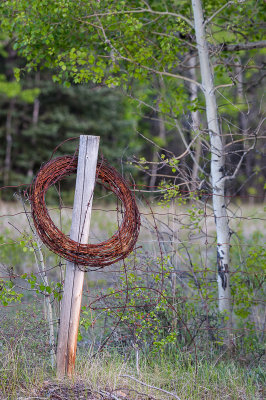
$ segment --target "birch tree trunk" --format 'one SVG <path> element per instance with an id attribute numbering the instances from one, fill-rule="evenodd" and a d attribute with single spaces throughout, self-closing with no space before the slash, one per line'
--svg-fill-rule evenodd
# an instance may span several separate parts
<path id="1" fill-rule="evenodd" d="M 227 315 L 225 324 L 227 333 L 226 338 L 226 342 L 230 347 L 232 326 L 231 317 L 231 307 L 229 277 L 229 251 L 230 233 L 225 202 L 225 181 L 224 177 L 225 171 L 225 167 L 224 148 L 218 118 L 218 113 L 212 72 L 204 23 L 202 5 L 201 0 L 192 0 L 192 6 L 194 17 L 194 24 L 199 58 L 202 83 L 202 89 L 205 97 L 207 122 L 210 139 L 211 151 L 211 171 L 212 193 L 214 215 L 216 227 L 217 239 L 217 256 L 218 278 L 218 287 L 219 309 L 222 313 Z"/>

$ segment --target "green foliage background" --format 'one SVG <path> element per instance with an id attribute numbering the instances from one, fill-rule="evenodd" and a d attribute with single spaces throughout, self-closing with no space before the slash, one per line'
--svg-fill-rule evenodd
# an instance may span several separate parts
<path id="1" fill-rule="evenodd" d="M 191 4 L 188 0 L 178 1 L 168 0 L 164 2 L 152 0 L 147 3 L 140 0 L 126 1 L 20 0 L 6 0 L 0 4 L 2 33 L 0 39 L 1 66 L 0 71 L 0 139 L 5 143 L 8 114 L 12 109 L 13 119 L 11 124 L 12 146 L 12 161 L 8 173 L 3 173 L 4 184 L 22 183 L 21 178 L 28 182 L 41 164 L 48 159 L 52 149 L 62 141 L 70 137 L 84 133 L 101 134 L 102 153 L 114 164 L 122 157 L 126 159 L 134 155 L 151 161 L 163 152 L 140 137 L 138 132 L 175 155 L 182 153 L 186 148 L 176 126 L 176 120 L 180 121 L 187 143 L 192 139 L 190 113 L 197 110 L 202 113 L 202 128 L 205 128 L 204 103 L 200 90 L 196 103 L 190 104 L 190 71 L 184 67 L 186 57 L 195 51 L 195 40 Z M 224 88 L 217 98 L 225 140 L 228 145 L 232 138 L 240 143 L 227 153 L 227 174 L 232 173 L 239 159 L 237 153 L 242 150 L 241 112 L 246 119 L 250 136 L 256 131 L 262 117 L 265 104 L 261 82 L 263 74 L 259 66 L 263 66 L 264 50 L 241 51 L 236 54 L 220 50 L 227 45 L 265 40 L 264 29 L 265 1 L 228 2 L 215 0 L 203 2 L 204 16 L 207 21 L 217 10 L 222 9 L 211 22 L 207 31 L 214 69 L 215 83 L 221 85 L 232 83 L 234 87 Z M 264 150 L 260 146 L 249 154 L 236 181 L 228 190 L 236 191 L 240 187 L 241 194 L 259 195 L 264 185 Z M 236 88 L 239 79 L 234 67 L 239 62 L 243 65 L 245 100 L 239 98 Z M 203 150 L 201 164 L 204 172 L 199 175 L 199 179 L 204 179 L 209 172 L 208 152 Z M 40 113 L 38 123 L 34 125 L 32 118 L 34 103 L 37 98 L 40 102 Z M 161 138 L 159 132 L 159 119 L 163 119 L 166 129 L 165 139 Z M 2 172 L 5 168 L 5 146 L 1 146 L 0 156 Z M 69 141 L 62 152 L 73 152 L 76 145 Z M 251 175 L 255 177 L 250 188 L 241 186 Z M 189 155 L 183 159 L 188 168 L 192 169 L 193 161 Z M 176 177 L 170 168 L 161 170 L 165 174 Z M 197 72 L 197 80 L 200 87 L 200 77 Z M 149 184 L 149 177 L 142 178 Z M 135 178 L 141 176 L 135 172 Z"/>

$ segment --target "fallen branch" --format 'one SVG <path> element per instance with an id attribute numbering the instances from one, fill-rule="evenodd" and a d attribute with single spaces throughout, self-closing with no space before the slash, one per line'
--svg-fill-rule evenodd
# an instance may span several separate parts
<path id="1" fill-rule="evenodd" d="M 116 400 L 123 400 L 119 397 L 118 397 L 115 395 L 109 392 L 102 390 L 98 391 L 100 392 L 97 391 L 95 392 L 101 395 L 102 396 L 108 396 L 109 399 Z"/>
<path id="2" fill-rule="evenodd" d="M 124 377 L 129 378 L 141 384 L 142 385 L 144 385 L 148 387 L 165 393 L 172 396 L 174 398 L 178 400 L 181 400 L 180 397 L 179 397 L 173 393 L 157 387 L 152 385 L 147 384 L 129 375 L 121 375 L 121 377 Z"/>

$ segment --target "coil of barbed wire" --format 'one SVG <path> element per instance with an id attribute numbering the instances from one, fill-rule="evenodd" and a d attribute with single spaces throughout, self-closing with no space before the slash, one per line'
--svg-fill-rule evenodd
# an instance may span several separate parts
<path id="1" fill-rule="evenodd" d="M 104 160 L 97 163 L 96 177 L 97 181 L 106 188 L 112 191 L 120 200 L 124 209 L 123 218 L 117 232 L 109 239 L 98 244 L 81 244 L 71 239 L 61 231 L 54 223 L 49 214 L 45 201 L 45 196 L 48 189 L 63 178 L 76 172 L 78 159 L 76 156 L 63 156 L 50 161 L 41 168 L 32 184 L 30 197 L 32 216 L 36 230 L 42 241 L 50 250 L 63 258 L 83 267 L 85 270 L 91 267 L 98 268 L 102 268 L 113 263 L 125 258 L 133 249 L 136 243 L 138 237 L 140 226 L 140 217 L 134 196 L 123 177 L 111 166 Z"/>

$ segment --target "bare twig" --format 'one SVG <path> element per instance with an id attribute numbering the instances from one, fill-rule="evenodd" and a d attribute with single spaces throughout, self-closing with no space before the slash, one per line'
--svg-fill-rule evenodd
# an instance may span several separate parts
<path id="1" fill-rule="evenodd" d="M 230 87 L 234 86 L 234 83 L 229 83 L 231 84 L 223 84 L 219 85 L 214 88 L 214 91 L 220 88 L 223 88 Z"/>
<path id="2" fill-rule="evenodd" d="M 222 178 L 224 181 L 229 180 L 234 180 L 239 171 L 243 161 L 245 157 L 249 152 L 255 148 L 257 141 L 257 134 L 259 131 L 263 123 L 266 119 L 266 118 L 263 118 L 258 127 L 256 132 L 254 136 L 254 141 L 253 145 L 249 147 L 250 148 L 245 151 L 244 151 L 237 165 L 233 174 L 229 176 L 225 176 Z"/>
<path id="3" fill-rule="evenodd" d="M 116 15 L 138 14 L 143 13 L 149 13 L 155 15 L 166 16 L 170 16 L 184 20 L 185 22 L 193 28 L 194 26 L 193 22 L 191 21 L 183 15 L 167 11 L 158 11 L 154 10 L 149 7 L 147 8 L 141 8 L 129 10 L 121 11 L 105 12 L 101 12 L 88 15 L 84 18 L 89 19 L 95 17 L 107 16 Z"/>
<path id="4" fill-rule="evenodd" d="M 124 375 L 126 374 L 120 376 L 123 377 L 129 378 L 139 383 L 140 384 L 156 390 L 160 391 L 169 395 L 178 400 L 181 400 L 180 397 L 179 397 L 173 393 L 157 387 L 152 385 L 147 384 L 137 379 L 136 378 L 129 375 Z"/>
<path id="5" fill-rule="evenodd" d="M 247 50 L 257 49 L 266 47 L 266 40 L 260 40 L 262 41 L 250 42 L 246 43 L 228 44 L 225 43 L 221 45 L 221 50 L 226 51 L 232 52 L 236 51 Z"/>
<path id="6" fill-rule="evenodd" d="M 204 26 L 205 26 L 210 23 L 211 20 L 213 19 L 222 11 L 227 7 L 230 6 L 230 5 L 236 3 L 233 1 L 228 1 L 228 2 L 213 13 L 211 17 L 209 17 L 206 21 L 205 19 Z"/>

